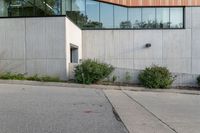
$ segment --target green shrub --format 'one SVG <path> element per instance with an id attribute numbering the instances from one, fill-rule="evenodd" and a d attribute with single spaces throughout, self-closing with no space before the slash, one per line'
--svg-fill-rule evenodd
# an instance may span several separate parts
<path id="1" fill-rule="evenodd" d="M 139 74 L 139 80 L 142 84 L 143 85 L 146 87 L 151 88 L 169 88 L 172 84 L 174 80 L 174 78 L 167 68 L 165 67 L 161 67 L 154 65 L 154 66 L 146 68 L 146 69 Z"/>
<path id="2" fill-rule="evenodd" d="M 88 59 L 84 61 L 81 64 L 76 67 L 75 72 L 75 78 L 76 82 L 84 84 L 88 84 L 95 83 L 100 80 L 104 79 L 111 74 L 114 69 L 112 66 L 104 63 L 101 63 L 95 60 Z"/>
<path id="3" fill-rule="evenodd" d="M 200 76 L 198 76 L 197 79 L 197 83 L 200 87 Z"/>

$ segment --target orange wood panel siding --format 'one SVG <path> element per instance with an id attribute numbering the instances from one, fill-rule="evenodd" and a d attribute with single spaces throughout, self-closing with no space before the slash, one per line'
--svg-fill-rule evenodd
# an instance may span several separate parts
<path id="1" fill-rule="evenodd" d="M 97 0 L 100 1 L 116 4 L 118 5 L 129 6 L 200 6 L 200 0 Z"/>

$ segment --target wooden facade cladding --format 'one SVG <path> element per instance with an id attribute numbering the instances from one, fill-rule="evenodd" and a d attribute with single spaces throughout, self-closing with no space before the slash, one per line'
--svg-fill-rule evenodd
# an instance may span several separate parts
<path id="1" fill-rule="evenodd" d="M 115 4 L 125 6 L 131 7 L 138 6 L 200 6 L 200 0 L 97 0 L 99 1 Z"/>

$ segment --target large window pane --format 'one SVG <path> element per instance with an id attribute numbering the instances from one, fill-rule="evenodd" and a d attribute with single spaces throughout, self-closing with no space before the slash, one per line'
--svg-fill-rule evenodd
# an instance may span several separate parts
<path id="1" fill-rule="evenodd" d="M 46 14 L 50 16 L 53 15 L 61 15 L 62 13 L 61 8 L 62 10 L 62 0 L 45 0 L 45 2 L 43 2 L 45 5 Z"/>
<path id="2" fill-rule="evenodd" d="M 142 27 L 145 28 L 155 28 L 155 22 L 156 24 L 155 19 L 155 8 L 143 8 L 142 11 Z"/>
<path id="3" fill-rule="evenodd" d="M 99 14 L 99 6 L 100 8 L 99 2 L 98 2 L 91 0 L 87 0 L 86 3 L 86 10 L 87 20 L 88 18 L 87 23 L 84 27 L 89 28 L 99 28 L 103 25 L 98 21 L 100 21 L 99 18 L 100 17 Z"/>
<path id="4" fill-rule="evenodd" d="M 72 10 L 73 11 L 77 11 L 81 13 L 81 14 L 85 14 L 85 0 L 72 0 L 72 8 L 71 6 Z"/>
<path id="5" fill-rule="evenodd" d="M 34 4 L 34 0 L 30 0 L 28 1 L 24 1 L 22 4 L 23 8 L 23 12 L 22 10 L 23 14 L 20 15 L 25 16 L 35 16 L 36 15 L 35 8 L 36 8 Z"/>
<path id="6" fill-rule="evenodd" d="M 169 28 L 170 23 L 169 18 L 169 8 L 157 8 L 156 11 L 156 28 Z"/>
<path id="7" fill-rule="evenodd" d="M 63 0 L 65 3 L 64 8 L 65 6 L 65 11 L 71 11 L 72 9 L 72 0 Z M 63 4 L 62 3 L 62 5 L 63 5 Z"/>
<path id="8" fill-rule="evenodd" d="M 23 16 L 23 11 L 22 13 L 23 9 L 23 5 L 22 1 L 15 0 L 11 0 L 9 3 L 8 8 L 8 16 Z"/>
<path id="9" fill-rule="evenodd" d="M 0 0 L 0 17 L 7 17 L 8 15 L 8 4 L 9 4 L 7 0 Z"/>
<path id="10" fill-rule="evenodd" d="M 35 0 L 34 3 L 36 11 L 36 16 L 45 16 L 46 15 L 45 8 L 45 4 L 40 0 Z"/>
<path id="11" fill-rule="evenodd" d="M 130 21 L 129 23 L 127 16 L 128 18 L 127 13 L 127 8 L 118 6 L 114 6 L 114 27 L 117 28 L 131 28 L 131 26 Z"/>
<path id="12" fill-rule="evenodd" d="M 101 3 L 100 6 L 100 21 L 102 24 L 102 28 L 113 28 L 113 5 L 109 4 Z"/>
<path id="13" fill-rule="evenodd" d="M 183 8 L 170 8 L 170 28 L 183 28 Z"/>
<path id="14" fill-rule="evenodd" d="M 128 21 L 130 21 L 132 25 L 132 28 L 141 28 L 141 21 L 142 17 L 141 19 L 142 15 L 142 11 L 141 8 L 131 8 L 129 9 L 128 10 Z"/>
<path id="15" fill-rule="evenodd" d="M 86 25 L 87 19 L 87 18 L 85 14 L 85 0 L 72 0 L 71 2 L 73 3 L 68 2 L 65 4 L 70 4 L 72 5 L 68 6 L 68 10 L 70 11 L 67 11 L 67 16 L 75 23 L 79 26 L 82 27 L 85 23 Z"/>

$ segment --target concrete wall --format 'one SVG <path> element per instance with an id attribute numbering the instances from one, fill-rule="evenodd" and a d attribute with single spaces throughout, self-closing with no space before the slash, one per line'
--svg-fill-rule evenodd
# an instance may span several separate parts
<path id="1" fill-rule="evenodd" d="M 66 62 L 67 70 L 67 74 L 69 78 L 67 79 L 73 78 L 73 74 L 70 73 L 73 73 L 74 69 L 75 68 L 71 66 L 75 66 L 77 65 L 73 65 L 75 64 L 70 65 L 70 57 L 71 59 L 70 50 L 70 46 L 76 46 L 74 47 L 78 48 L 78 61 L 82 59 L 82 32 L 80 28 L 78 27 L 67 18 L 66 19 L 65 21 L 66 25 Z"/>
<path id="2" fill-rule="evenodd" d="M 169 67 L 170 71 L 178 76 L 176 82 L 175 80 L 175 85 L 194 85 L 196 82 L 196 77 L 200 72 L 200 13 L 200 7 L 187 7 L 186 10 L 186 29 L 174 30 L 87 30 L 83 30 L 83 58 L 95 58 L 100 60 L 111 64 L 116 67 L 115 75 L 117 75 L 120 81 L 125 81 L 126 74 L 124 73 L 129 72 L 132 76 L 132 82 L 137 83 L 137 75 L 139 71 L 153 64 Z M 148 48 L 144 48 L 146 43 L 151 43 L 152 47 Z"/>
<path id="3" fill-rule="evenodd" d="M 28 75 L 32 75 L 36 74 L 43 75 L 58 76 L 62 79 L 67 79 L 66 72 L 66 38 L 65 23 L 66 17 L 46 17 L 44 18 L 16 18 L 0 19 L 0 71 L 3 72 L 8 71 L 20 73 L 27 73 Z"/>

